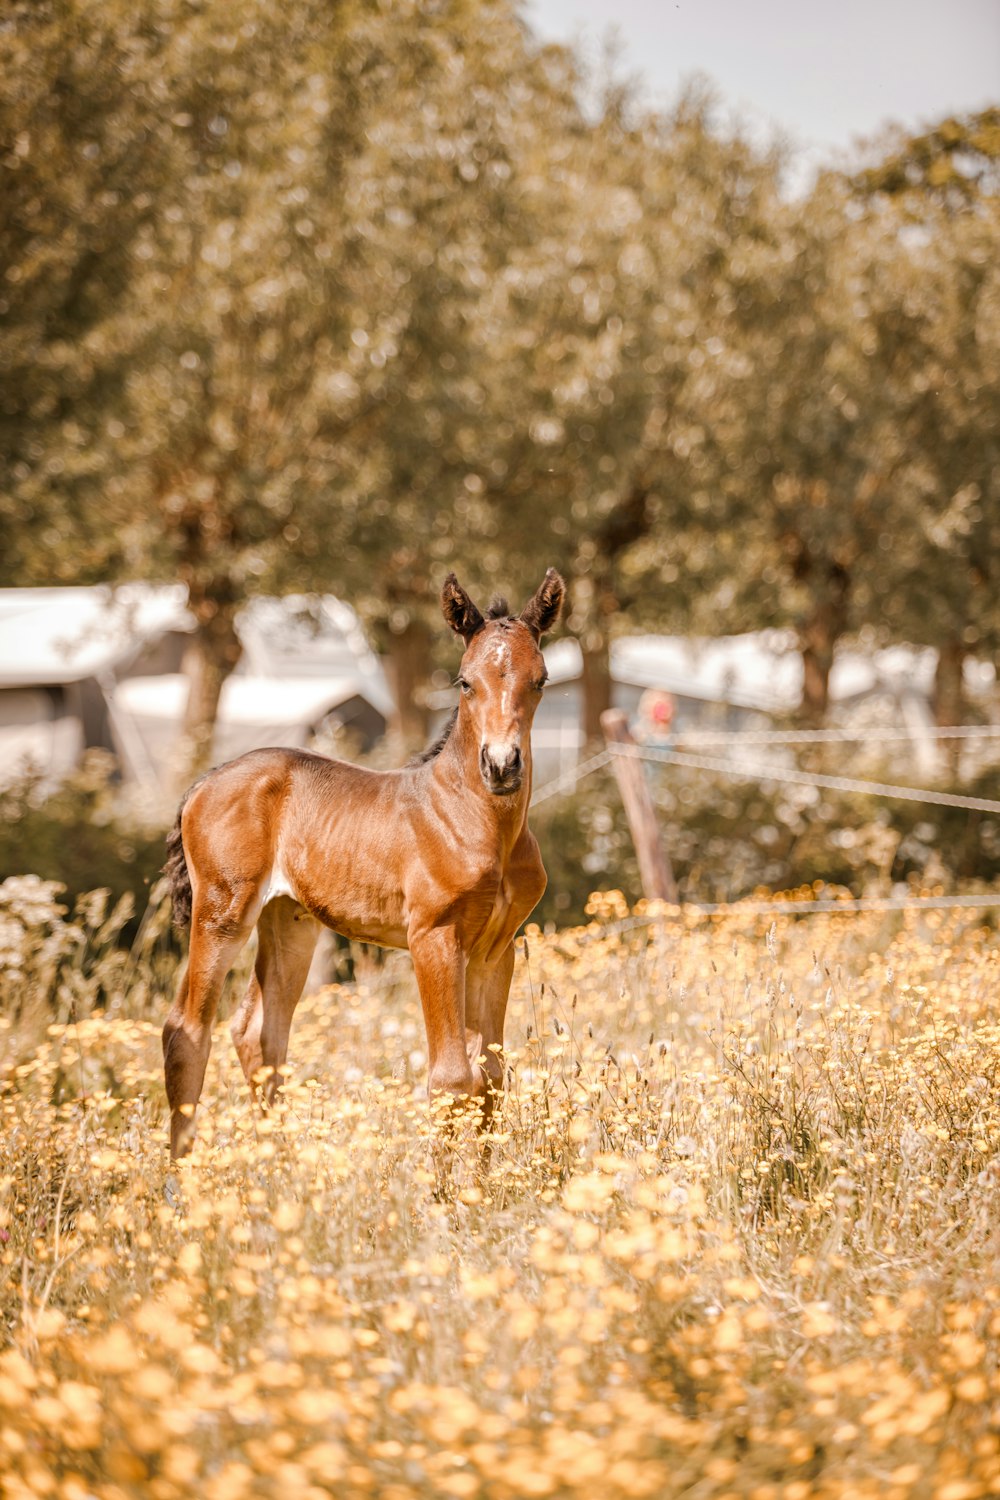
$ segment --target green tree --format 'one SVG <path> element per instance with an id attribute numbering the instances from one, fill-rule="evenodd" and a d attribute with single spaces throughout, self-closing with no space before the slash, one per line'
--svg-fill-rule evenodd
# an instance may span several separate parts
<path id="1" fill-rule="evenodd" d="M 673 439 L 675 455 L 689 460 L 689 519 L 678 540 L 693 631 L 711 634 L 776 626 L 795 630 L 803 661 L 802 715 L 819 722 L 827 710 L 830 672 L 837 643 L 858 619 L 861 566 L 888 524 L 901 452 L 892 412 L 871 366 L 866 301 L 871 248 L 865 223 L 851 220 L 847 193 L 833 178 L 825 178 L 806 200 L 788 202 L 774 190 L 753 219 L 753 233 L 738 233 L 705 302 L 698 353 L 680 401 Z M 656 553 L 649 546 L 630 562 L 655 571 Z"/>
<path id="2" fill-rule="evenodd" d="M 873 267 L 870 331 L 880 380 L 891 389 L 907 463 L 898 494 L 904 515 L 886 545 L 879 614 L 894 634 L 938 650 L 934 703 L 939 723 L 960 723 L 964 714 L 963 665 L 970 651 L 996 655 L 1000 645 L 1000 438 L 995 417 L 1000 388 L 1000 113 L 991 108 L 976 115 L 948 119 L 913 137 L 895 131 L 881 145 L 880 158 L 852 181 L 853 191 L 881 238 L 883 252 Z"/>
<path id="3" fill-rule="evenodd" d="M 9 316 L 3 354 L 14 374 L 4 391 L 3 504 L 22 542 L 11 563 L 19 578 L 166 577 L 185 581 L 197 624 L 188 664 L 191 681 L 186 727 L 196 760 L 206 758 L 221 685 L 238 652 L 233 620 L 246 595 L 265 588 L 338 587 L 355 597 L 387 596 L 390 632 L 410 542 L 437 534 L 437 512 L 485 426 L 476 378 L 475 305 L 501 252 L 492 219 L 509 179 L 508 153 L 539 95 L 520 80 L 528 44 L 508 5 L 487 0 L 429 8 L 412 0 L 389 11 L 350 0 L 301 0 L 280 12 L 256 0 L 92 4 L 87 0 L 45 0 L 19 8 L 0 38 L 0 66 L 18 85 L 5 95 L 3 129 L 16 170 L 4 247 Z"/>
<path id="4" fill-rule="evenodd" d="M 681 561 L 706 489 L 707 415 L 698 391 L 705 366 L 714 359 L 713 305 L 725 291 L 730 259 L 758 234 L 775 189 L 775 161 L 736 136 L 716 130 L 710 101 L 693 92 L 668 114 L 639 115 L 619 93 L 589 129 L 564 137 L 564 157 L 550 187 L 550 235 L 525 251 L 512 272 L 507 292 L 512 301 L 511 330 L 531 321 L 537 331 L 526 358 L 513 351 L 505 363 L 522 413 L 504 470 L 505 504 L 520 505 L 525 531 L 557 554 L 570 582 L 569 626 L 580 642 L 583 659 L 583 732 L 586 740 L 600 737 L 600 716 L 611 696 L 609 650 L 612 637 L 625 626 L 683 630 L 702 580 L 694 578 Z"/>
<path id="5" fill-rule="evenodd" d="M 953 215 L 976 210 L 985 198 L 995 198 L 1000 189 L 1000 108 L 993 106 L 978 112 L 948 117 L 913 135 L 896 126 L 869 148 L 873 159 L 853 177 L 854 186 L 866 202 L 884 196 L 902 204 L 910 216 L 921 223 L 926 222 L 928 210 Z"/>
<path id="6" fill-rule="evenodd" d="M 396 40 L 355 5 L 302 3 L 287 17 L 254 0 L 190 7 L 153 1 L 137 7 L 55 1 L 21 9 L 2 38 L 4 76 L 19 81 L 6 103 L 23 150 L 6 277 L 18 290 L 9 326 L 15 355 L 39 366 L 36 378 L 8 385 L 4 416 L 14 435 L 3 486 L 28 548 L 41 528 L 55 546 L 20 558 L 29 577 L 145 576 L 182 579 L 197 623 L 188 662 L 191 681 L 186 724 L 198 760 L 206 755 L 221 683 L 239 655 L 233 620 L 243 598 L 272 572 L 272 556 L 300 549 L 307 579 L 316 500 L 329 477 L 341 421 L 338 386 L 346 311 L 338 275 L 354 248 L 343 206 L 348 168 L 364 144 L 380 49 Z M 60 268 L 62 287 L 46 287 L 51 260 Z M 78 165 L 86 181 L 82 192 L 66 186 Z M 86 211 L 91 195 L 102 212 Z"/>
<path id="7" fill-rule="evenodd" d="M 709 632 L 777 625 L 795 629 L 803 659 L 803 715 L 817 723 L 827 711 L 831 663 L 839 640 L 863 624 L 939 647 L 938 708 L 943 720 L 955 717 L 963 657 L 971 641 L 991 641 L 998 507 L 990 501 L 996 465 L 990 402 L 995 399 L 994 353 L 995 173 L 996 111 L 963 123 L 947 122 L 915 141 L 910 162 L 902 134 L 893 134 L 884 161 L 851 183 L 827 174 L 805 200 L 766 202 L 724 260 L 702 306 L 697 364 L 675 405 L 671 434 L 675 455 L 687 457 L 690 504 L 678 534 L 655 528 L 624 556 L 624 571 L 642 576 L 639 597 L 652 597 L 653 578 L 671 585 L 679 559 L 690 629 Z"/>
<path id="8" fill-rule="evenodd" d="M 401 113 L 383 125 L 364 165 L 370 198 L 365 259 L 367 275 L 395 285 L 390 317 L 381 327 L 356 334 L 367 356 L 356 399 L 373 401 L 375 414 L 360 438 L 342 450 L 355 467 L 340 492 L 339 573 L 388 658 L 400 708 L 399 733 L 409 743 L 426 739 L 430 670 L 442 657 L 439 594 L 442 577 L 454 567 L 476 594 L 487 596 L 498 585 L 531 592 L 551 558 L 537 545 L 525 546 L 506 504 L 504 452 L 521 414 L 517 382 L 510 379 L 511 355 L 537 321 L 532 305 L 515 325 L 507 300 L 496 294 L 520 254 L 546 233 L 549 211 L 548 173 L 563 136 L 581 122 L 570 67 L 558 48 L 533 52 L 514 16 L 498 6 L 487 29 L 449 34 L 450 67 L 421 114 Z"/>

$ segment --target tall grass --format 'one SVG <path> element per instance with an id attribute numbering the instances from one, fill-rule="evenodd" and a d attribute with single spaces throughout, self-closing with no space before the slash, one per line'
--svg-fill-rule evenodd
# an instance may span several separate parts
<path id="1" fill-rule="evenodd" d="M 508 1027 L 508 1087 L 486 1164 L 467 1125 L 443 1131 L 424 1099 L 423 1024 L 405 957 L 304 1000 L 292 1035 L 292 1071 L 281 1106 L 267 1118 L 253 1110 L 225 1030 L 216 1037 L 194 1157 L 175 1170 L 166 1163 L 158 1033 L 161 1016 L 145 959 L 100 984 L 104 1009 L 88 1010 L 80 993 L 41 1030 L 6 1016 L 0 1108 L 0 1473 L 5 1494 L 84 1498 L 387 1497 L 749 1497 L 754 1500 L 868 1496 L 972 1500 L 1000 1493 L 1000 1203 L 1000 968 L 994 934 L 957 916 L 678 919 L 627 929 L 615 894 L 596 900 L 590 925 L 546 936 L 530 929 L 517 968 Z"/>

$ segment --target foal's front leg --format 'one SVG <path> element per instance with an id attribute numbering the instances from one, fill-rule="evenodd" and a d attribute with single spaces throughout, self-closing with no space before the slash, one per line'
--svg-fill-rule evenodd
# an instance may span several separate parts
<path id="1" fill-rule="evenodd" d="M 502 1053 L 506 1010 L 514 965 L 513 942 L 508 942 L 498 955 L 475 959 L 469 963 L 466 978 L 466 1008 L 468 1029 L 478 1028 L 479 1037 L 479 1054 L 485 1060 L 478 1066 L 484 1075 L 483 1124 L 489 1126 L 494 1107 L 502 1091 L 504 1066 Z M 469 1059 L 475 1067 L 477 1059 L 473 1057 Z"/>
<path id="2" fill-rule="evenodd" d="M 504 1066 L 503 1053 L 505 1019 L 515 960 L 514 944 L 512 940 L 487 971 L 484 979 L 480 1019 L 487 1088 L 484 1104 L 484 1125 L 488 1127 L 495 1106 L 503 1091 Z"/>
<path id="3" fill-rule="evenodd" d="M 453 927 L 420 929 L 410 934 L 409 943 L 421 999 L 427 1038 L 429 1070 L 428 1087 L 431 1098 L 438 1094 L 449 1094 L 457 1098 L 484 1097 L 485 1081 L 481 1068 L 471 1063 L 466 1045 L 465 1007 L 465 956 Z"/>

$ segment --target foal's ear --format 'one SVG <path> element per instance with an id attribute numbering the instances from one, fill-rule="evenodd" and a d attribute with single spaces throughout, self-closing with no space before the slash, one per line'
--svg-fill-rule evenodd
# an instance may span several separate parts
<path id="1" fill-rule="evenodd" d="M 467 647 L 473 637 L 484 624 L 484 618 L 477 607 L 458 582 L 455 573 L 447 575 L 442 588 L 441 597 L 442 608 L 445 619 L 454 631 L 462 637 Z"/>
<path id="2" fill-rule="evenodd" d="M 537 641 L 554 626 L 559 617 L 565 593 L 565 587 L 563 579 L 555 569 L 549 568 L 542 583 L 536 593 L 523 609 L 519 619 L 528 626 Z"/>

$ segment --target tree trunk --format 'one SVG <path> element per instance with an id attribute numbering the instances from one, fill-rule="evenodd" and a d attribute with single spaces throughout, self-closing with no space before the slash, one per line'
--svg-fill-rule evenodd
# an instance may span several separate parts
<path id="1" fill-rule="evenodd" d="M 962 725 L 964 717 L 964 696 L 963 673 L 964 662 L 967 651 L 962 641 L 954 637 L 946 640 L 939 649 L 935 675 L 933 704 L 936 724 L 941 727 Z"/>
<path id="2" fill-rule="evenodd" d="M 581 727 L 585 745 L 593 749 L 604 744 L 601 715 L 612 707 L 613 689 L 610 664 L 612 621 L 622 604 L 616 584 L 616 562 L 628 548 L 648 534 L 652 521 L 648 488 L 641 478 L 636 477 L 592 536 L 583 538 L 571 588 L 571 612 L 578 622 L 575 632 L 582 652 L 582 688 Z"/>
<path id="3" fill-rule="evenodd" d="M 800 711 L 803 719 L 818 725 L 825 721 L 829 703 L 829 677 L 833 661 L 833 641 L 828 637 L 822 637 L 811 621 L 808 643 L 802 648 L 803 670 L 803 684 Z"/>
<path id="4" fill-rule="evenodd" d="M 425 621 L 420 616 L 410 615 L 400 630 L 389 628 L 385 633 L 388 673 L 395 706 L 388 730 L 404 752 L 421 750 L 428 742 L 430 712 L 425 698 L 431 674 L 431 633 Z"/>
<path id="5" fill-rule="evenodd" d="M 825 720 L 829 705 L 829 681 L 837 643 L 847 629 L 849 580 L 845 571 L 836 567 L 831 571 L 829 596 L 817 604 L 809 618 L 800 629 L 800 644 L 803 666 L 803 684 L 799 715 L 808 723 L 820 726 Z"/>
<path id="6" fill-rule="evenodd" d="M 582 660 L 582 716 L 581 723 L 586 747 L 603 742 L 602 715 L 612 707 L 612 685 L 610 661 L 610 645 L 607 635 L 597 630 L 590 630 L 580 640 Z"/>
<path id="7" fill-rule="evenodd" d="M 188 681 L 188 693 L 182 725 L 178 764 L 178 775 L 184 787 L 211 765 L 214 733 L 219 703 L 223 684 L 238 663 L 242 648 L 235 630 L 235 605 L 217 606 L 211 601 L 204 600 L 191 606 L 199 623 L 184 653 L 182 669 Z"/>
<path id="8" fill-rule="evenodd" d="M 933 689 L 933 706 L 935 721 L 939 727 L 959 726 L 964 722 L 964 690 L 963 669 L 967 649 L 960 639 L 951 636 L 943 642 L 939 649 Z M 950 741 L 938 742 L 939 762 L 954 781 L 961 778 L 962 742 L 955 739 Z"/>

